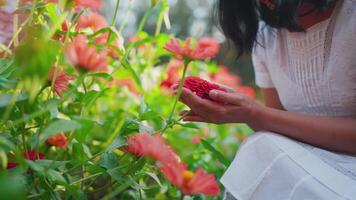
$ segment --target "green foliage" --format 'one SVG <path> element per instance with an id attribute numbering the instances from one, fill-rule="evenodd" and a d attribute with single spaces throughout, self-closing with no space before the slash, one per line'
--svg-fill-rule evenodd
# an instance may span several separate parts
<path id="1" fill-rule="evenodd" d="M 26 11 L 28 18 L 20 29 L 21 40 L 19 44 L 14 43 L 12 50 L 5 50 L 12 55 L 0 60 L 0 199 L 178 199 L 183 198 L 184 194 L 164 177 L 153 160 L 128 154 L 126 150 L 128 136 L 139 133 L 159 134 L 160 130 L 165 130 L 163 137 L 192 171 L 201 167 L 219 178 L 229 164 L 243 138 L 253 132 L 245 125 L 239 124 L 222 126 L 182 122 L 172 109 L 176 97 L 160 84 L 167 78 L 174 58 L 163 48 L 172 36 L 162 33 L 162 25 L 169 29 L 170 23 L 168 17 L 169 8 L 166 0 L 151 0 L 152 6 L 143 17 L 140 27 L 135 38 L 117 46 L 116 42 L 122 39 L 120 31 L 111 26 L 93 30 L 89 28 L 78 30 L 76 26 L 79 16 L 91 11 L 87 9 L 78 10 L 71 7 L 75 1 L 60 1 L 59 5 L 38 0 L 35 5 L 29 4 L 20 7 L 19 11 Z M 68 57 L 66 48 L 77 35 L 86 35 L 89 47 L 94 47 L 97 52 L 94 56 L 86 58 L 86 62 L 101 53 L 105 53 L 109 70 L 104 72 L 82 70 L 80 64 L 75 64 Z M 212 73 L 219 73 L 218 63 L 212 60 L 190 62 L 187 75 L 210 77 Z M 156 16 L 157 23 L 155 35 L 149 35 L 143 31 L 148 15 Z M 196 195 L 184 199 L 221 199 L 221 196 L 215 197 Z M 183 104 L 177 103 L 176 111 L 186 109 Z M 100 43 L 94 39 L 105 35 L 105 41 Z M 68 31 L 60 26 L 65 20 L 68 24 Z M 174 75 L 179 78 L 183 70 L 177 69 Z M 60 70 L 70 76 L 70 81 L 61 75 Z M 200 144 L 191 140 L 198 136 Z M 88 56 L 82 53 L 78 59 Z M 63 93 L 57 93 L 58 86 Z M 55 69 L 51 77 L 49 72 Z"/>

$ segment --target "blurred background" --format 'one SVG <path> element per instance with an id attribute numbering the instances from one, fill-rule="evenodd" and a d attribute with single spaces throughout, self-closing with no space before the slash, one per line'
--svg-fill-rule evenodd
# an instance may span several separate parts
<path id="1" fill-rule="evenodd" d="M 162 31 L 174 35 L 179 38 L 184 39 L 187 37 L 193 37 L 197 38 L 206 37 L 213 37 L 222 43 L 222 49 L 217 58 L 217 62 L 221 65 L 225 65 L 232 71 L 241 77 L 243 84 L 251 86 L 254 86 L 254 74 L 250 56 L 245 55 L 238 59 L 237 58 L 232 44 L 228 42 L 218 27 L 218 21 L 216 17 L 216 5 L 219 0 L 168 0 L 169 8 L 170 6 L 169 15 L 171 26 L 168 31 L 164 25 Z M 126 26 L 122 33 L 126 39 L 130 36 L 134 35 L 140 23 L 146 12 L 151 7 L 151 2 L 155 2 L 155 0 L 121 0 L 116 22 L 116 27 L 120 28 L 122 22 L 126 20 Z M 117 0 L 104 0 L 105 4 L 102 13 L 110 22 L 113 17 L 116 1 Z M 159 8 L 152 9 L 152 15 L 147 20 L 144 30 L 150 34 L 154 34 L 156 26 L 157 15 L 155 14 Z"/>

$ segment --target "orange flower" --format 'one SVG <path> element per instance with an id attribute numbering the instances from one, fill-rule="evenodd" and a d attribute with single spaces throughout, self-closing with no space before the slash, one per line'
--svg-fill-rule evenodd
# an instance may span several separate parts
<path id="1" fill-rule="evenodd" d="M 168 42 L 164 48 L 168 51 L 172 53 L 179 59 L 186 59 L 199 60 L 211 58 L 215 57 L 219 50 L 220 46 L 216 41 L 203 39 L 199 42 L 198 43 L 197 47 L 193 48 L 191 44 L 190 38 L 186 38 L 185 44 L 183 44 L 177 39 L 172 39 Z"/>
<path id="2" fill-rule="evenodd" d="M 78 19 L 77 25 L 76 26 L 76 30 L 90 28 L 94 31 L 96 31 L 105 27 L 109 25 L 108 24 L 105 18 L 101 15 L 95 12 L 88 12 L 90 13 L 80 15 L 80 16 Z"/>
<path id="3" fill-rule="evenodd" d="M 69 61 L 75 66 L 85 70 L 86 71 L 107 71 L 107 63 L 106 56 L 105 52 L 98 53 L 98 52 L 95 47 L 91 46 L 88 45 L 86 36 L 82 35 L 78 35 L 70 44 L 65 47 L 65 53 Z"/>
<path id="4" fill-rule="evenodd" d="M 192 172 L 187 169 L 185 164 L 176 164 L 168 163 L 170 164 L 164 165 L 160 168 L 162 172 L 170 182 L 180 189 L 181 189 L 184 194 L 187 195 L 205 194 L 206 195 L 217 196 L 220 192 L 219 187 L 214 176 L 210 174 L 205 173 L 203 169 L 199 168 L 196 172 Z"/>
<path id="5" fill-rule="evenodd" d="M 64 91 L 68 89 L 69 81 L 74 80 L 74 78 L 65 73 L 62 69 L 58 68 L 57 69 L 53 68 L 52 69 L 50 72 L 48 82 L 50 85 L 55 77 L 53 88 L 56 93 L 60 96 L 62 97 Z"/>
<path id="6" fill-rule="evenodd" d="M 50 146 L 55 146 L 61 148 L 66 148 L 66 147 L 68 143 L 67 137 L 63 134 L 60 134 L 49 138 L 46 140 L 46 144 Z"/>

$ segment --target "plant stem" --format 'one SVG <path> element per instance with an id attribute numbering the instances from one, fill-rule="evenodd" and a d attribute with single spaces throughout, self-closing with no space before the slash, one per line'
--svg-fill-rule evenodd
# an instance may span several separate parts
<path id="1" fill-rule="evenodd" d="M 115 24 L 117 16 L 118 10 L 120 3 L 121 0 L 117 0 L 114 14 L 113 19 L 112 17 L 111 27 L 112 29 L 115 25 Z M 112 32 L 111 28 L 107 39 L 107 43 L 109 43 L 111 36 Z"/>
<path id="2" fill-rule="evenodd" d="M 166 130 L 171 126 L 172 126 L 172 119 L 175 112 L 176 107 L 179 99 L 181 95 L 184 83 L 187 70 L 189 64 L 191 60 L 187 59 L 185 60 L 184 61 L 184 67 L 181 79 L 179 84 L 178 91 L 175 97 L 174 103 L 172 109 L 168 118 L 166 126 L 162 129 L 161 134 L 163 135 Z"/>

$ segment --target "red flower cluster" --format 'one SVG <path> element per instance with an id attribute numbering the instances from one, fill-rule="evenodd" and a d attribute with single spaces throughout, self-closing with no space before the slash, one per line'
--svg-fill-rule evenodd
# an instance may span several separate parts
<path id="1" fill-rule="evenodd" d="M 104 52 L 99 53 L 96 48 L 87 44 L 88 42 L 87 37 L 83 35 L 78 35 L 70 44 L 65 47 L 65 53 L 69 61 L 74 65 L 86 71 L 107 71 L 107 64 L 106 53 Z"/>
<path id="2" fill-rule="evenodd" d="M 209 93 L 212 90 L 218 90 L 226 92 L 228 91 L 224 88 L 223 88 L 216 84 L 211 83 L 198 77 L 186 77 L 183 87 L 184 87 L 192 91 L 193 92 L 198 96 L 204 99 L 207 99 L 211 100 Z"/>
<path id="3" fill-rule="evenodd" d="M 40 160 L 44 159 L 44 155 L 39 153 L 38 153 L 34 150 L 29 149 L 29 150 L 26 151 L 28 152 L 24 152 L 23 155 L 24 158 L 27 159 L 34 161 L 35 160 Z M 9 169 L 13 168 L 17 166 L 17 163 L 13 162 L 9 162 L 7 166 L 7 169 Z"/>
<path id="4" fill-rule="evenodd" d="M 74 78 L 65 73 L 62 69 L 58 68 L 57 69 L 53 68 L 52 69 L 51 71 L 50 71 L 48 83 L 51 84 L 54 78 L 54 82 L 53 89 L 61 98 L 62 96 L 64 91 L 68 89 L 69 81 L 74 80 Z"/>
<path id="5" fill-rule="evenodd" d="M 189 195 L 199 194 L 214 195 L 218 195 L 220 191 L 218 185 L 214 176 L 210 174 L 206 174 L 203 169 L 199 169 L 195 172 L 188 171 L 185 164 L 181 163 L 178 155 L 167 145 L 162 137 L 158 133 L 154 136 L 148 135 L 150 134 L 139 134 L 133 135 L 128 138 L 128 147 L 124 150 L 130 153 L 134 154 L 138 156 L 146 156 L 150 157 L 154 159 L 158 162 L 158 166 L 161 171 L 169 181 L 180 189 L 181 189 L 184 194 Z"/>
<path id="6" fill-rule="evenodd" d="M 63 134 L 60 134 L 49 138 L 46 140 L 46 144 L 50 146 L 55 146 L 61 148 L 66 148 L 66 147 L 68 143 L 67 137 Z"/>
<path id="7" fill-rule="evenodd" d="M 211 38 L 204 38 L 198 41 L 197 47 L 193 47 L 191 44 L 191 39 L 187 38 L 184 45 L 182 44 L 180 40 L 176 39 L 172 39 L 168 42 L 164 48 L 168 51 L 172 53 L 179 59 L 201 60 L 215 57 L 219 51 L 220 47 L 220 44 L 215 40 Z"/>

